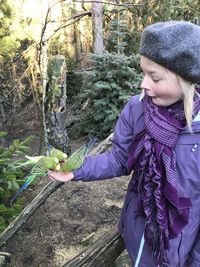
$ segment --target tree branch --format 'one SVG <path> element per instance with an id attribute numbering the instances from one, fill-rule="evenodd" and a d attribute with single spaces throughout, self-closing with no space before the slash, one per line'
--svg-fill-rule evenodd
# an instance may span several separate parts
<path id="1" fill-rule="evenodd" d="M 48 41 L 59 31 L 59 30 L 69 26 L 79 20 L 83 17 L 87 15 L 91 16 L 92 12 L 90 11 L 85 11 L 85 12 L 78 14 L 77 14 L 70 18 L 65 21 L 65 23 L 64 23 L 54 31 L 54 32 L 50 37 L 45 40 Z M 67 24 L 64 24 L 70 21 L 72 20 L 73 20 L 73 21 Z"/>
<path id="2" fill-rule="evenodd" d="M 155 1 L 153 0 L 149 0 L 141 4 L 136 4 L 126 3 L 120 4 L 112 2 L 102 1 L 104 2 L 100 1 L 96 0 L 97 1 L 87 0 L 76 0 L 73 2 L 83 3 L 81 2 L 88 3 L 99 3 L 111 5 L 115 6 L 119 6 L 132 7 L 140 7 L 145 5 L 151 2 L 151 1 Z"/>

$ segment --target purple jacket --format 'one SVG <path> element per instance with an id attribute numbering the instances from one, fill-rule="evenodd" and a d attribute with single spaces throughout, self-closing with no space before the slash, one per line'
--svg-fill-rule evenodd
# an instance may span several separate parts
<path id="1" fill-rule="evenodd" d="M 192 205 L 190 212 L 189 222 L 178 236 L 174 239 L 170 239 L 170 249 L 168 254 L 169 264 L 170 267 L 200 267 L 200 178 L 200 120 L 196 119 L 192 125 L 193 132 L 192 135 L 186 127 L 181 132 L 176 145 L 177 167 L 177 179 L 191 199 Z M 126 105 L 121 114 L 116 125 L 113 140 L 113 150 L 93 157 L 89 156 L 86 158 L 82 167 L 74 172 L 75 177 L 74 180 L 91 181 L 101 179 L 105 179 L 129 174 L 126 166 L 130 148 L 133 138 L 144 129 L 144 123 L 143 106 L 138 96 L 133 96 Z M 135 267 L 156 267 L 155 261 L 150 254 L 150 250 L 143 237 L 145 218 L 140 216 L 137 209 L 138 198 L 132 189 L 132 179 L 128 187 L 128 191 L 125 200 L 119 225 L 119 229 L 122 235 L 127 250 Z"/>

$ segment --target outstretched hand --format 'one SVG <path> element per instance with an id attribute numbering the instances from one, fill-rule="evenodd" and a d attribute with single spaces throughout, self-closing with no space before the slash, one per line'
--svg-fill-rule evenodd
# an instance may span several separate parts
<path id="1" fill-rule="evenodd" d="M 48 173 L 48 177 L 53 181 L 66 182 L 71 180 L 75 177 L 74 176 L 73 172 L 64 173 L 64 172 L 49 171 Z"/>

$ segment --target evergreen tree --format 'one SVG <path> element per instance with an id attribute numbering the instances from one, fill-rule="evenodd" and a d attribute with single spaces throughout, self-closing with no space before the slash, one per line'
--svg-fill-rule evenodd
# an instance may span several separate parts
<path id="1" fill-rule="evenodd" d="M 112 132 L 117 119 L 123 107 L 130 97 L 130 96 L 138 93 L 139 91 L 138 87 L 141 80 L 141 75 L 138 69 L 138 57 L 134 55 L 130 56 L 121 55 L 121 54 L 106 52 L 100 55 L 93 55 L 94 65 L 94 69 L 91 71 L 86 73 L 83 82 L 83 89 L 79 96 L 80 100 L 79 110 L 77 110 L 77 115 L 74 119 L 73 133 L 89 134 L 101 137 L 105 137 Z"/>
<path id="2" fill-rule="evenodd" d="M 113 10 L 114 14 L 114 15 L 109 24 L 109 30 L 108 37 L 106 40 L 106 47 L 109 52 L 114 52 L 120 54 L 127 54 L 127 51 L 128 43 L 127 43 L 129 35 L 127 19 L 127 12 L 125 11 L 121 12 L 117 12 L 117 10 Z"/>

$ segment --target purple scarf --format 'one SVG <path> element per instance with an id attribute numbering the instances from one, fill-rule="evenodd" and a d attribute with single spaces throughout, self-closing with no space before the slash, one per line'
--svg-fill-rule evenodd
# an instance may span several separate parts
<path id="1" fill-rule="evenodd" d="M 189 213 L 191 204 L 190 198 L 186 194 L 181 185 L 176 182 L 176 160 L 175 147 L 179 133 L 186 123 L 183 106 L 183 102 L 178 102 L 170 107 L 157 107 L 147 95 L 143 98 L 144 112 L 145 130 L 139 134 L 134 139 L 130 152 L 127 165 L 130 170 L 134 170 L 134 182 L 133 187 L 139 198 L 139 209 L 146 218 L 145 231 L 145 239 L 148 243 L 157 262 L 161 266 L 168 266 L 167 255 L 167 251 L 169 248 L 169 239 L 176 237 L 188 222 Z M 194 108 L 194 117 L 200 109 L 200 101 L 199 97 L 195 97 Z"/>

